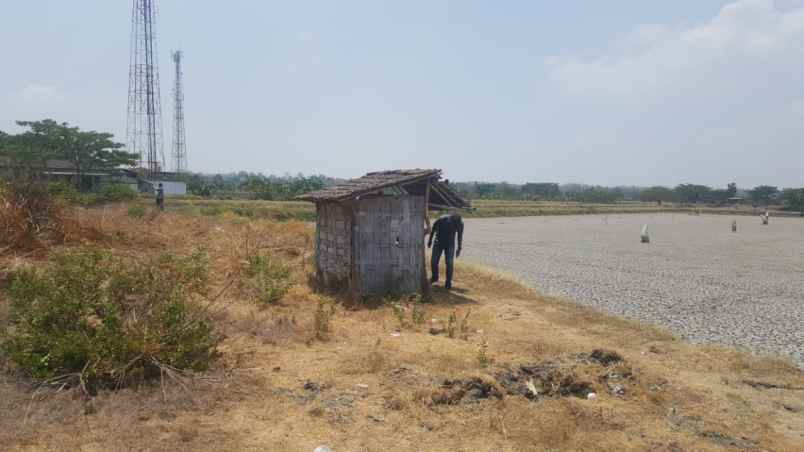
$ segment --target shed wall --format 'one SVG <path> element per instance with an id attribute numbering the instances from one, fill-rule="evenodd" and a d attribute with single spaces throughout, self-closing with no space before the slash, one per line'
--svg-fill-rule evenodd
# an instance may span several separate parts
<path id="1" fill-rule="evenodd" d="M 326 203 L 319 203 L 317 209 L 316 250 L 317 276 L 319 283 L 329 289 L 340 289 L 349 287 L 352 261 L 352 216 L 350 204 Z"/>
<path id="2" fill-rule="evenodd" d="M 355 214 L 354 237 L 354 273 L 352 277 L 352 284 L 362 295 L 375 295 L 417 293 L 421 290 L 422 275 L 424 271 L 422 255 L 424 244 L 425 198 L 421 196 L 402 196 L 400 197 L 383 197 L 363 199 L 354 203 Z"/>

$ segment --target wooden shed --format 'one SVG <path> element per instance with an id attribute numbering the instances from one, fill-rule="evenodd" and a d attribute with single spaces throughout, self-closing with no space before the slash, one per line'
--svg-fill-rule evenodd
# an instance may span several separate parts
<path id="1" fill-rule="evenodd" d="M 429 286 L 426 278 L 424 237 L 429 225 L 426 211 L 453 208 L 470 208 L 469 204 L 453 191 L 446 182 L 441 182 L 441 169 L 414 169 L 374 172 L 348 182 L 299 196 L 298 199 L 315 202 L 317 212 L 316 235 L 316 275 L 319 286 L 329 290 L 346 291 L 355 296 L 417 293 Z"/>

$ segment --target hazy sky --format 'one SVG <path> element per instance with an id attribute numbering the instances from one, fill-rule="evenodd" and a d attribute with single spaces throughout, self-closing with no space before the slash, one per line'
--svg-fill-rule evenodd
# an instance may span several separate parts
<path id="1" fill-rule="evenodd" d="M 787 186 L 804 186 L 804 0 L 536 1 L 357 1 L 161 0 L 158 29 L 164 127 L 167 143 L 171 129 L 171 48 L 185 51 L 186 117 L 190 169 L 207 172 L 245 170 L 279 174 L 300 172 L 349 177 L 371 170 L 406 167 L 439 167 L 453 180 L 553 181 L 604 184 L 674 184 L 691 181 L 721 186 L 732 180 L 744 187 L 765 183 Z M 0 130 L 14 131 L 13 120 L 50 117 L 89 129 L 110 131 L 125 142 L 131 0 L 5 0 L 0 15 Z"/>

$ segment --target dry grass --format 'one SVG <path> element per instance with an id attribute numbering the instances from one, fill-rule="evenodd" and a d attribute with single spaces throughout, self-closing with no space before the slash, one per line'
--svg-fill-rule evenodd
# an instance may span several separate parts
<path id="1" fill-rule="evenodd" d="M 641 450 L 666 451 L 689 450 L 804 450 L 804 390 L 804 372 L 777 358 L 752 356 L 725 348 L 690 345 L 657 328 L 605 315 L 563 300 L 542 297 L 506 275 L 461 264 L 457 270 L 456 290 L 450 293 L 436 289 L 433 303 L 424 306 L 424 324 L 412 322 L 413 301 L 399 301 L 407 320 L 400 332 L 399 316 L 389 304 L 374 308 L 339 307 L 331 318 L 331 331 L 324 340 L 315 338 L 315 314 L 320 298 L 306 284 L 312 268 L 312 228 L 302 223 L 248 222 L 228 213 L 214 218 L 166 214 L 131 220 L 122 209 L 80 211 L 80 222 L 98 232 L 77 242 L 98 241 L 118 253 L 147 253 L 169 249 L 183 252 L 202 244 L 210 254 L 214 280 L 222 294 L 222 308 L 215 315 L 219 329 L 227 336 L 221 347 L 222 361 L 211 372 L 164 385 L 103 393 L 89 401 L 74 391 L 33 390 L 19 377 L 3 371 L 0 377 L 0 450 L 308 450 L 325 443 L 337 451 L 356 450 Z M 291 266 L 296 285 L 279 303 L 264 308 L 242 298 L 235 287 L 246 256 L 256 250 L 272 254 Z M 573 383 L 589 385 L 599 396 L 596 400 L 552 394 L 531 400 L 519 394 L 507 394 L 499 375 L 521 367 L 550 364 L 556 391 Z M 452 340 L 443 331 L 452 312 L 460 319 L 472 309 L 465 332 Z M 615 350 L 624 360 L 607 368 L 589 357 L 593 349 Z M 505 395 L 476 399 L 460 391 L 471 382 Z M 477 355 L 483 341 L 492 364 L 481 368 Z M 623 386 L 623 395 L 609 393 L 610 382 Z M 459 380 L 451 389 L 443 387 L 444 379 Z M 445 392 L 454 403 L 438 403 Z M 0 317 L 6 302 L 0 297 Z"/>

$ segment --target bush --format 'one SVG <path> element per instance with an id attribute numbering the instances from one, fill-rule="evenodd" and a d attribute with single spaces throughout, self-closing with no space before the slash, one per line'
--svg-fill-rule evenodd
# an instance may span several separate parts
<path id="1" fill-rule="evenodd" d="M 202 215 L 207 216 L 217 216 L 222 215 L 225 211 L 226 210 L 218 206 L 206 206 L 200 208 L 199 211 Z"/>
<path id="2" fill-rule="evenodd" d="M 144 208 L 140 206 L 136 206 L 129 208 L 127 212 L 128 216 L 135 219 L 141 219 L 145 216 L 146 212 Z"/>
<path id="3" fill-rule="evenodd" d="M 23 268 L 11 273 L 8 295 L 11 301 L 8 326 L 0 335 L 0 350 L 21 370 L 38 380 L 80 381 L 86 388 L 115 387 L 158 377 L 166 370 L 205 370 L 215 357 L 218 338 L 203 308 L 196 299 L 207 292 L 207 259 L 205 253 L 197 252 L 185 257 L 163 256 L 146 260 L 122 259 L 97 249 L 83 249 L 57 254 L 44 269 Z"/>
<path id="4" fill-rule="evenodd" d="M 139 194 L 126 185 L 118 184 L 114 184 L 104 185 L 100 191 L 95 193 L 82 193 L 76 190 L 73 185 L 63 182 L 52 182 L 47 185 L 47 191 L 51 196 L 65 201 L 70 204 L 88 206 L 99 205 L 109 203 L 116 203 L 132 201 L 138 198 Z"/>
<path id="5" fill-rule="evenodd" d="M 76 190 L 73 185 L 63 182 L 52 182 L 47 185 L 47 190 L 50 195 L 55 198 L 61 199 L 71 204 L 80 204 L 84 202 L 85 196 Z"/>
<path id="6" fill-rule="evenodd" d="M 132 201 L 138 198 L 138 193 L 126 185 L 116 184 L 111 184 L 109 185 L 104 185 L 102 189 L 97 193 L 84 195 L 82 203 L 86 205 L 95 205 L 111 203 L 118 203 Z"/>
<path id="7" fill-rule="evenodd" d="M 283 298 L 293 285 L 290 268 L 277 261 L 268 256 L 256 254 L 247 257 L 248 264 L 245 273 L 245 287 L 247 290 L 258 303 L 265 305 L 273 304 Z"/>
<path id="8" fill-rule="evenodd" d="M 61 243 L 65 237 L 63 216 L 61 207 L 56 203 L 48 192 L 47 186 L 28 181 L 18 181 L 13 184 L 4 183 L 0 182 L 0 253 L 10 249 L 19 249 L 28 250 L 44 247 L 47 242 Z"/>

